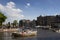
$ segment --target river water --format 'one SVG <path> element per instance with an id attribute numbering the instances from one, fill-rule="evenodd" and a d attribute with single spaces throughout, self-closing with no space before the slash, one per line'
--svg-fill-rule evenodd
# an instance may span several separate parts
<path id="1" fill-rule="evenodd" d="M 29 37 L 16 37 L 16 38 L 11 36 L 11 32 L 1 32 L 0 35 L 0 40 L 60 40 L 60 33 L 53 32 L 50 30 L 48 30 L 36 29 L 38 32 L 37 31 L 37 36 Z"/>

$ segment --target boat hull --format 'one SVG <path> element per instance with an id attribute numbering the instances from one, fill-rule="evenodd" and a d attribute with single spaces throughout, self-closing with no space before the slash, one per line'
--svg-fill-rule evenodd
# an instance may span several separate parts
<path id="1" fill-rule="evenodd" d="M 12 36 L 17 37 L 24 37 L 33 36 L 37 35 L 37 32 L 35 30 L 34 32 L 25 34 L 20 33 L 16 32 L 17 33 L 12 33 Z"/>

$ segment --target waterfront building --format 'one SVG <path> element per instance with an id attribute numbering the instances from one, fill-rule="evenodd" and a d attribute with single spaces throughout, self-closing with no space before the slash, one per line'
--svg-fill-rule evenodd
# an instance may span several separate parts
<path id="1" fill-rule="evenodd" d="M 30 27 L 30 20 L 28 20 L 22 19 L 24 20 L 20 20 L 19 23 L 19 27 Z"/>
<path id="2" fill-rule="evenodd" d="M 44 26 L 50 25 L 48 26 L 50 26 L 54 24 L 58 24 L 59 23 L 60 25 L 60 15 L 55 15 L 57 16 L 41 16 L 37 17 L 37 25 Z"/>
<path id="3" fill-rule="evenodd" d="M 35 27 L 36 25 L 36 20 L 32 20 L 31 23 L 31 27 Z"/>
<path id="4" fill-rule="evenodd" d="M 19 23 L 19 27 L 24 27 L 25 25 L 26 20 L 24 19 L 25 20 L 20 20 Z"/>

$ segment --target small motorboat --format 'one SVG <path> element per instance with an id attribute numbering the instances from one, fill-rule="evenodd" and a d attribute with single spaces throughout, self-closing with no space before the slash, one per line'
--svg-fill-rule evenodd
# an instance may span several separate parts
<path id="1" fill-rule="evenodd" d="M 18 32 L 14 32 L 13 31 L 12 36 L 17 37 L 24 37 L 33 36 L 37 35 L 37 31 L 27 30 L 26 31 Z"/>

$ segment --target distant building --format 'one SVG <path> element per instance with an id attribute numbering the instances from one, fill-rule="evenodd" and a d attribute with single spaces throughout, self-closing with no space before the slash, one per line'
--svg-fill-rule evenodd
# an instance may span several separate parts
<path id="1" fill-rule="evenodd" d="M 26 20 L 25 25 L 25 27 L 31 27 L 30 22 L 30 20 Z"/>
<path id="2" fill-rule="evenodd" d="M 20 20 L 19 23 L 19 27 L 21 27 L 25 26 L 25 24 L 26 20 L 24 19 L 25 20 Z"/>
<path id="3" fill-rule="evenodd" d="M 27 20 L 23 19 L 25 20 L 20 20 L 19 23 L 19 27 L 35 27 L 36 25 L 36 20 L 31 20 L 33 21 Z"/>
<path id="4" fill-rule="evenodd" d="M 60 22 L 52 22 L 51 26 L 53 27 L 51 28 L 60 28 Z"/>
<path id="5" fill-rule="evenodd" d="M 58 21 L 60 25 L 60 15 L 55 15 L 57 16 L 41 16 L 37 17 L 37 25 L 43 26 L 47 26 L 47 25 L 51 26 L 53 24 L 58 24 Z"/>
<path id="6" fill-rule="evenodd" d="M 25 20 L 20 20 L 19 23 L 19 27 L 30 27 L 30 20 L 27 20 L 23 19 Z"/>
<path id="7" fill-rule="evenodd" d="M 31 27 L 35 27 L 36 25 L 36 20 L 32 20 L 34 21 L 31 21 Z"/>

